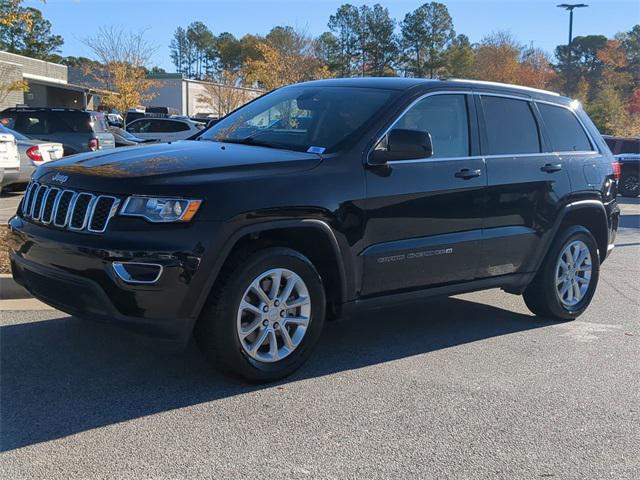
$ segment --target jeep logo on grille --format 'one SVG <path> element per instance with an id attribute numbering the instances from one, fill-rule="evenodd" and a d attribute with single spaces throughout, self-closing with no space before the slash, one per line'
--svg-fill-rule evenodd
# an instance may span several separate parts
<path id="1" fill-rule="evenodd" d="M 55 173 L 57 174 L 53 176 L 51 180 L 54 181 L 58 182 L 61 184 L 63 184 L 68 181 L 68 176 L 60 174 L 61 173 Z"/>

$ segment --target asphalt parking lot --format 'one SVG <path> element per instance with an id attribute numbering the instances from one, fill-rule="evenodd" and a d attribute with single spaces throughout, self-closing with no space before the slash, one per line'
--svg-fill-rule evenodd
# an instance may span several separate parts
<path id="1" fill-rule="evenodd" d="M 616 249 L 603 267 L 598 291 L 588 311 L 575 322 L 555 323 L 530 315 L 521 298 L 494 290 L 361 313 L 356 317 L 329 324 L 319 347 L 309 364 L 287 381 L 264 387 L 249 386 L 228 380 L 210 368 L 192 344 L 185 352 L 166 352 L 148 341 L 125 334 L 116 328 L 82 321 L 54 310 L 0 310 L 0 430 L 2 478 L 274 478 L 387 479 L 394 478 L 535 479 L 640 479 L 640 201 L 622 200 L 623 215 Z"/>

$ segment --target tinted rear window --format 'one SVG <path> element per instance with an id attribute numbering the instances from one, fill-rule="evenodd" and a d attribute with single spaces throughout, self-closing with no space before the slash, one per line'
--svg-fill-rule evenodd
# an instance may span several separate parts
<path id="1" fill-rule="evenodd" d="M 546 104 L 538 104 L 539 109 L 553 150 L 557 152 L 580 151 L 591 151 L 592 147 L 588 138 L 583 128 L 573 113 L 569 110 L 565 108 Z"/>
<path id="2" fill-rule="evenodd" d="M 621 142 L 623 143 L 622 144 L 620 153 L 629 153 L 640 154 L 640 140 L 625 140 Z"/>
<path id="3" fill-rule="evenodd" d="M 92 133 L 93 131 L 91 123 L 91 118 L 89 114 L 85 112 L 75 111 L 51 111 L 49 114 L 51 122 L 50 126 L 52 133 L 58 132 L 69 133 Z"/>
<path id="4" fill-rule="evenodd" d="M 528 101 L 492 96 L 481 96 L 488 142 L 487 149 L 487 154 L 494 155 L 522 154 L 537 153 L 541 151 L 537 124 Z"/>

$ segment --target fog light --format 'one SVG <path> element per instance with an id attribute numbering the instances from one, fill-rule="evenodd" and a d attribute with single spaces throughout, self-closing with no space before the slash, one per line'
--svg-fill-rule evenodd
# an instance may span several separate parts
<path id="1" fill-rule="evenodd" d="M 137 284 L 152 284 L 157 282 L 162 274 L 163 270 L 162 265 L 157 264 L 133 262 L 113 262 L 112 265 L 114 271 L 119 278 L 126 283 Z"/>

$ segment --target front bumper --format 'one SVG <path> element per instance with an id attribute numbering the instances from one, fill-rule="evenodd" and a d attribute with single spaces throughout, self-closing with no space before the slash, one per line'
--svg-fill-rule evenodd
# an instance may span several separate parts
<path id="1" fill-rule="evenodd" d="M 215 240 L 218 223 L 209 222 L 168 226 L 149 225 L 139 220 L 112 221 L 108 232 L 97 235 L 55 229 L 26 221 L 19 217 L 10 219 L 9 249 L 14 279 L 40 300 L 70 314 L 121 324 L 135 331 L 167 340 L 183 343 L 187 341 L 210 285 L 210 277 L 203 265 L 208 263 L 206 255 Z M 122 280 L 113 269 L 113 262 L 130 262 L 151 263 L 162 266 L 162 275 L 153 284 L 131 284 Z"/>

